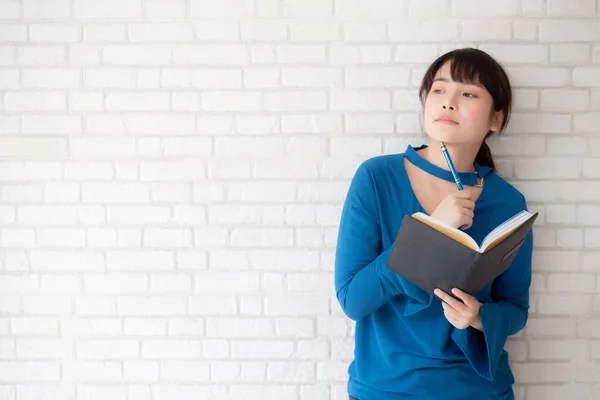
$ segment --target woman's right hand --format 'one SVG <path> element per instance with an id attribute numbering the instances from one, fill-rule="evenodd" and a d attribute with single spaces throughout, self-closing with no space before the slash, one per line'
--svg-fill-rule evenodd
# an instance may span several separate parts
<path id="1" fill-rule="evenodd" d="M 451 194 L 445 197 L 434 210 L 430 216 L 438 220 L 456 228 L 467 229 L 472 225 L 473 221 L 475 204 L 471 197 L 470 191 L 462 190 Z"/>

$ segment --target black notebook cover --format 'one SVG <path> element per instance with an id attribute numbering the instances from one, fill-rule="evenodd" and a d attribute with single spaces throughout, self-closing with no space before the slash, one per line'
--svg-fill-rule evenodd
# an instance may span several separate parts
<path id="1" fill-rule="evenodd" d="M 537 211 L 533 216 L 501 242 L 483 253 L 473 250 L 409 215 L 405 215 L 393 246 L 387 265 L 390 269 L 418 287 L 433 295 L 434 288 L 439 288 L 452 296 L 451 290 L 456 287 L 472 295 L 478 292 L 497 277 L 508 269 L 537 217 Z"/>

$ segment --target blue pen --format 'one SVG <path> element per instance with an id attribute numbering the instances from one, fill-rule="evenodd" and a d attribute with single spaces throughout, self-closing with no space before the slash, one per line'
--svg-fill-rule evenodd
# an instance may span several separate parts
<path id="1" fill-rule="evenodd" d="M 452 161 L 448 152 L 446 146 L 442 141 L 441 144 L 441 150 L 444 157 L 453 176 L 459 191 L 463 191 L 463 187 L 460 179 L 456 171 Z"/>

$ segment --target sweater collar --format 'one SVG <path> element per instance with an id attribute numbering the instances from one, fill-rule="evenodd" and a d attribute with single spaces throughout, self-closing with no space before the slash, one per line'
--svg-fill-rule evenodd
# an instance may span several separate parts
<path id="1" fill-rule="evenodd" d="M 405 157 L 414 165 L 428 173 L 446 181 L 454 182 L 454 178 L 451 172 L 440 167 L 426 160 L 419 155 L 417 151 L 429 146 L 426 145 L 422 145 L 416 148 L 409 145 L 408 146 L 405 152 Z M 474 165 L 476 172 L 458 172 L 459 178 L 463 184 L 471 186 L 478 186 L 478 178 L 484 178 L 492 171 L 491 167 L 479 165 L 476 161 Z"/>

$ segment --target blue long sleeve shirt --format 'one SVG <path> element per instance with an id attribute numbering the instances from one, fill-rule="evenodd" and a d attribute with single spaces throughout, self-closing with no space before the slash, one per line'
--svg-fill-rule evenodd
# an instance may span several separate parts
<path id="1" fill-rule="evenodd" d="M 504 348 L 507 338 L 524 328 L 528 315 L 533 235 L 531 230 L 508 269 L 474 296 L 484 305 L 479 309 L 483 332 L 470 327 L 461 330 L 454 327 L 445 318 L 440 300 L 417 287 L 389 269 L 386 264 L 404 215 L 424 210 L 413 193 L 404 165 L 405 153 L 373 157 L 359 166 L 351 182 L 342 211 L 335 258 L 335 286 L 337 298 L 345 314 L 356 323 L 354 358 L 349 367 L 348 393 L 359 400 L 440 399 L 448 400 L 483 399 L 514 399 L 512 387 L 514 380 Z M 473 224 L 466 232 L 479 243 L 495 227 L 518 212 L 527 208 L 524 196 L 511 185 L 493 172 L 488 172 L 484 186 L 475 206 Z"/>

